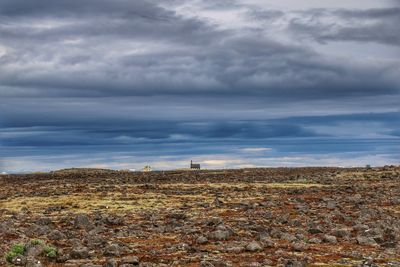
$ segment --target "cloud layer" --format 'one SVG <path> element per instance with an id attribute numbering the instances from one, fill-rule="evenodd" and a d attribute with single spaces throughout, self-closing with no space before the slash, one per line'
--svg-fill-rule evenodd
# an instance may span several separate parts
<path id="1" fill-rule="evenodd" d="M 357 1 L 350 1 L 339 9 L 332 0 L 315 7 L 308 1 L 287 1 L 278 6 L 269 1 L 128 1 L 124 0 L 108 1 L 89 0 L 79 1 L 38 1 L 6 0 L 0 2 L 0 128 L 2 167 L 7 171 L 31 170 L 35 156 L 44 163 L 38 170 L 72 165 L 62 161 L 58 164 L 49 163 L 48 159 L 58 156 L 72 158 L 75 165 L 86 165 L 82 160 L 88 152 L 98 156 L 103 152 L 129 153 L 123 164 L 138 160 L 131 155 L 146 155 L 153 164 L 166 161 L 159 158 L 181 155 L 170 166 L 178 166 L 190 157 L 205 155 L 218 158 L 210 167 L 232 166 L 229 162 L 242 166 L 270 164 L 262 158 L 306 157 L 297 164 L 315 165 L 321 157 L 327 158 L 320 164 L 329 164 L 330 154 L 335 164 L 347 162 L 351 152 L 358 153 L 358 165 L 375 158 L 377 162 L 396 162 L 400 157 L 388 147 L 399 147 L 400 45 L 397 27 L 400 21 L 400 6 L 398 1 L 369 2 L 366 8 L 357 7 Z M 276 142 L 287 142 L 290 146 L 272 146 Z M 305 144 L 301 149 L 292 142 Z M 203 162 L 211 160 L 204 156 Z"/>

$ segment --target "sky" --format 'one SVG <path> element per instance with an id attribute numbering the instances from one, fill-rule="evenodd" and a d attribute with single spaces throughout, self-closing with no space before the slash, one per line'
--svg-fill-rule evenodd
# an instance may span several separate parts
<path id="1" fill-rule="evenodd" d="M 43 171 L 74 167 L 90 167 L 140 170 L 145 164 L 159 170 L 187 168 L 191 159 L 208 169 L 288 166 L 354 166 L 400 164 L 400 28 L 400 0 L 219 0 L 170 0 L 166 1 L 90 0 L 1 0 L 0 5 L 0 171 L 9 173 Z"/>

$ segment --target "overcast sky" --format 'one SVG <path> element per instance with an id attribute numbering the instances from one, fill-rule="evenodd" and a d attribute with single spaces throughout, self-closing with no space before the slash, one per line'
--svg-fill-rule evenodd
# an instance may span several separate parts
<path id="1" fill-rule="evenodd" d="M 41 171 L 72 167 L 100 167 L 120 169 L 140 169 L 148 163 L 156 169 L 185 168 L 192 159 L 207 168 L 251 167 L 256 166 L 351 166 L 400 164 L 400 1 L 392 0 L 219 0 L 170 0 L 166 1 L 90 0 L 1 0 L 0 8 L 0 170 L 6 172 Z"/>

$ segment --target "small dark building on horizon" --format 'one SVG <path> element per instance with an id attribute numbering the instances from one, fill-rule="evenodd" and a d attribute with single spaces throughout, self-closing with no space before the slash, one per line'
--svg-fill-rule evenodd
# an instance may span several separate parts
<path id="1" fill-rule="evenodd" d="M 199 170 L 200 170 L 200 164 L 193 163 L 192 159 L 191 161 L 190 165 L 190 169 Z"/>

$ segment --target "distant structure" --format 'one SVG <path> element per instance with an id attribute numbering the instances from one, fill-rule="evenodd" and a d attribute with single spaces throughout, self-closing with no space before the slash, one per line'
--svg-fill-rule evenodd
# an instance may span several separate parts
<path id="1" fill-rule="evenodd" d="M 147 165 L 143 168 L 143 170 L 141 171 L 146 172 L 151 172 L 152 170 L 151 166 Z"/>
<path id="2" fill-rule="evenodd" d="M 196 164 L 192 162 L 194 161 L 191 160 L 190 167 L 190 169 L 195 170 L 200 170 L 200 164 Z"/>
<path id="3" fill-rule="evenodd" d="M 371 165 L 367 164 L 369 165 L 366 165 L 366 169 L 371 169 Z"/>

